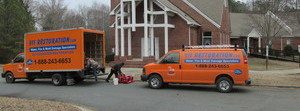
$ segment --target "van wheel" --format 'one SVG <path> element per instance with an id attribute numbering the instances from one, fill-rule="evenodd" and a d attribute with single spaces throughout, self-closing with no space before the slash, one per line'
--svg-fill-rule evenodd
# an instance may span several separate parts
<path id="1" fill-rule="evenodd" d="M 61 86 L 66 84 L 67 83 L 66 78 L 63 74 L 54 74 L 52 77 L 52 83 L 56 86 Z"/>
<path id="2" fill-rule="evenodd" d="M 233 82 L 228 78 L 226 77 L 222 77 L 218 79 L 216 85 L 217 88 L 219 92 L 224 93 L 228 93 L 232 90 L 233 86 Z"/>
<path id="3" fill-rule="evenodd" d="M 9 72 L 5 74 L 6 83 L 14 83 L 15 81 L 15 77 L 14 79 L 13 73 Z"/>
<path id="4" fill-rule="evenodd" d="M 152 77 L 151 75 L 148 81 L 148 85 L 149 83 L 150 88 L 157 89 L 158 89 L 162 88 L 163 84 L 164 84 L 162 78 L 158 75 L 153 75 Z"/>

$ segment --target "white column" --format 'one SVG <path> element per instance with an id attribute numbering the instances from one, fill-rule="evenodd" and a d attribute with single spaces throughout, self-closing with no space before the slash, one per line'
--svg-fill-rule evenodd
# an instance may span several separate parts
<path id="1" fill-rule="evenodd" d="M 247 37 L 247 53 L 250 54 L 250 37 Z"/>
<path id="2" fill-rule="evenodd" d="M 132 20 L 132 24 L 133 28 L 132 26 L 132 31 L 136 31 L 136 26 L 135 28 L 136 22 L 136 4 L 135 0 L 130 1 L 132 2 L 131 6 L 132 4 L 131 8 L 132 6 L 131 11 L 132 9 L 131 13 L 133 14 L 131 14 L 132 18 L 131 16 Z"/>
<path id="3" fill-rule="evenodd" d="M 151 51 L 150 56 L 154 56 L 154 30 L 153 26 L 154 22 L 154 15 L 152 14 L 150 16 L 150 25 L 151 23 L 150 31 L 151 45 L 150 43 Z M 153 10 L 153 1 L 151 0 L 150 3 L 150 11 L 153 12 L 154 8 Z"/>
<path id="4" fill-rule="evenodd" d="M 191 46 L 191 26 L 189 26 L 188 33 L 189 33 L 188 38 L 189 36 L 189 46 Z"/>
<path id="5" fill-rule="evenodd" d="M 144 56 L 142 57 L 149 57 L 149 51 L 148 53 L 149 48 L 148 41 L 148 0 L 144 0 Z"/>
<path id="6" fill-rule="evenodd" d="M 164 35 L 165 41 L 164 39 L 165 43 L 165 54 L 168 53 L 169 47 L 168 49 L 169 45 L 168 46 L 169 42 L 168 44 L 169 40 L 168 42 L 169 39 L 169 35 L 168 37 L 169 34 L 168 32 L 168 28 L 166 25 L 164 28 Z M 168 24 L 168 16 L 166 12 L 164 15 L 164 23 L 165 25 Z"/>
<path id="7" fill-rule="evenodd" d="M 132 55 L 132 51 L 131 38 L 132 40 L 131 32 L 131 28 L 129 28 L 127 29 L 128 33 L 128 56 L 131 56 Z M 129 25 L 131 21 L 131 17 L 129 16 L 127 17 L 128 21 L 128 23 Z M 128 9 L 127 11 L 129 14 L 130 10 L 130 4 L 128 4 Z"/>
<path id="8" fill-rule="evenodd" d="M 116 13 L 115 18 L 115 55 L 118 56 L 119 56 L 119 40 L 118 27 L 118 16 Z"/>
<path id="9" fill-rule="evenodd" d="M 258 46 L 259 50 L 258 50 L 260 54 L 261 52 L 261 37 L 259 37 L 258 40 Z"/>
<path id="10" fill-rule="evenodd" d="M 121 56 L 124 57 L 125 56 L 125 52 L 124 45 L 125 47 L 124 43 L 125 45 L 124 41 L 125 43 L 124 38 L 124 2 L 125 1 L 121 0 L 121 5 L 120 10 L 121 8 Z"/>

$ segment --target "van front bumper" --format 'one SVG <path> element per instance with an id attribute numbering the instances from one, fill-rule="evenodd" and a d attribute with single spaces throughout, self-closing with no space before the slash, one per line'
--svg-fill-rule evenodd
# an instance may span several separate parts
<path id="1" fill-rule="evenodd" d="M 147 81 L 148 79 L 148 75 L 143 74 L 142 76 L 141 74 L 141 80 L 143 81 Z"/>
<path id="2" fill-rule="evenodd" d="M 5 72 L 1 73 L 1 77 L 4 78 L 5 77 L 5 73 L 3 73 Z"/>
<path id="3" fill-rule="evenodd" d="M 252 82 L 252 80 L 250 79 L 246 80 L 245 83 L 246 85 L 250 85 Z"/>

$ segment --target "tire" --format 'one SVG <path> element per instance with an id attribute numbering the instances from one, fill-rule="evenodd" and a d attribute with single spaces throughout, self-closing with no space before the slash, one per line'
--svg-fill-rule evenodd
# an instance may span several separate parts
<path id="1" fill-rule="evenodd" d="M 52 76 L 52 82 L 54 86 L 61 86 L 66 84 L 67 83 L 66 78 L 63 74 L 55 74 L 53 75 Z"/>
<path id="2" fill-rule="evenodd" d="M 6 83 L 14 83 L 15 81 L 15 79 L 13 73 L 9 72 L 5 74 Z"/>
<path id="3" fill-rule="evenodd" d="M 164 83 L 163 84 L 163 79 L 158 75 L 153 75 L 149 77 L 148 82 L 150 88 L 155 89 L 159 89 L 163 87 Z"/>
<path id="4" fill-rule="evenodd" d="M 79 77 L 75 77 L 73 78 L 75 82 L 75 83 L 79 83 L 85 80 L 83 79 L 85 78 Z"/>
<path id="5" fill-rule="evenodd" d="M 225 77 L 222 77 L 218 79 L 216 83 L 216 86 L 219 92 L 223 93 L 227 93 L 231 92 L 231 91 L 233 87 L 233 83 L 229 78 Z"/>

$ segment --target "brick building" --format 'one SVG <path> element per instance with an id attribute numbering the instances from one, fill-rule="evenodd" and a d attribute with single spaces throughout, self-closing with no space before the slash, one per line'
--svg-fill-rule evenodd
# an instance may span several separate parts
<path id="1" fill-rule="evenodd" d="M 249 17 L 252 16 L 257 16 L 259 19 L 259 15 L 252 14 L 238 13 L 230 13 L 231 25 L 231 44 L 238 44 L 240 47 L 244 48 L 247 53 L 260 53 L 262 48 L 263 49 L 264 49 L 266 45 L 265 44 L 265 39 L 260 32 L 253 27 L 253 23 L 251 22 L 254 20 Z M 295 16 L 289 16 L 288 19 L 282 20 L 278 20 L 280 21 L 284 21 L 284 25 L 281 32 L 277 34 L 277 38 L 272 41 L 272 47 L 269 47 L 276 50 L 283 50 L 285 46 L 290 45 L 292 46 L 294 50 L 298 50 L 298 48 L 300 44 L 300 24 L 298 20 Z M 280 19 L 284 17 L 282 17 L 275 15 L 276 17 L 274 18 L 278 18 Z"/>
<path id="2" fill-rule="evenodd" d="M 156 60 L 170 50 L 179 49 L 184 45 L 211 45 L 230 44 L 230 18 L 227 0 L 111 0 L 111 5 L 112 9 L 110 14 L 111 16 L 111 34 L 110 39 L 111 49 L 115 54 L 115 61 L 125 61 L 128 67 L 139 67 L 145 64 Z"/>

